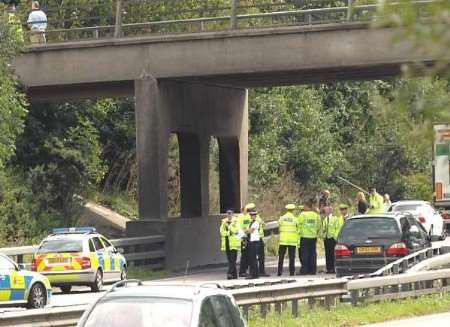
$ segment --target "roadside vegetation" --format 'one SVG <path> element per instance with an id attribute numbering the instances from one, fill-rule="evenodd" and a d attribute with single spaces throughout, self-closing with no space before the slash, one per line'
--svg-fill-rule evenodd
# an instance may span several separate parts
<path id="1" fill-rule="evenodd" d="M 415 198 L 430 200 L 432 196 L 431 159 L 432 122 L 450 122 L 450 83 L 448 61 L 441 59 L 436 69 L 414 65 L 407 67 L 403 78 L 368 81 L 337 82 L 329 84 L 251 89 L 249 98 L 250 140 L 249 155 L 250 196 L 266 220 L 275 220 L 286 202 L 300 203 L 305 196 L 325 188 L 331 189 L 335 201 L 353 204 L 355 191 L 337 180 L 335 176 L 340 175 L 363 187 L 374 184 L 380 192 L 391 194 L 392 199 Z M 134 102 L 133 98 L 91 100 L 72 102 L 27 104 L 23 91 L 10 70 L 10 63 L 23 46 L 22 40 L 6 21 L 5 15 L 0 15 L 0 246 L 17 245 L 36 242 L 53 227 L 76 225 L 85 200 L 97 201 L 130 218 L 137 218 L 137 177 Z M 423 28 L 413 8 L 391 13 L 383 24 L 402 24 L 408 27 L 403 38 L 412 38 L 423 51 L 438 45 L 448 50 L 443 25 L 448 17 L 448 2 L 440 2 L 430 8 L 431 19 Z M 177 140 L 173 135 L 169 148 L 169 212 L 172 217 L 180 212 L 178 148 Z M 218 211 L 218 145 L 212 141 L 210 182 L 212 215 Z M 140 9 L 154 13 L 162 10 L 183 15 L 191 14 L 176 9 L 189 6 L 188 1 L 175 1 L 170 9 L 161 1 Z M 78 26 L 88 17 L 97 17 L 99 13 L 89 9 L 86 1 L 79 1 L 85 9 L 77 14 Z M 112 7 L 112 1 L 103 1 L 100 14 L 108 14 Z M 69 14 L 62 9 L 49 18 L 55 20 Z M 23 20 L 28 9 L 20 5 L 20 14 Z M 55 7 L 60 1 L 48 0 L 45 5 Z M 419 70 L 425 70 L 426 77 L 414 77 Z M 213 3 L 221 6 L 221 0 Z"/>
<path id="2" fill-rule="evenodd" d="M 256 314 L 254 311 L 249 321 L 249 327 L 315 327 L 319 326 L 324 327 L 348 327 L 357 326 L 403 318 L 408 318 L 430 314 L 446 312 L 450 311 L 450 293 L 446 293 L 438 295 L 425 296 L 415 299 L 392 301 L 373 304 L 361 305 L 354 307 L 348 304 L 340 304 L 329 312 L 322 308 L 307 309 L 307 305 L 300 307 L 301 313 L 301 317 L 297 318 L 293 318 L 287 310 L 280 315 L 273 313 L 269 314 L 266 319 L 256 318 Z"/>

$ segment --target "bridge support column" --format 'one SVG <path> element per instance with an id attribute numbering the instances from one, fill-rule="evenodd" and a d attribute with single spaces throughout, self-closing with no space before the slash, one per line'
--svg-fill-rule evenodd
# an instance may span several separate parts
<path id="1" fill-rule="evenodd" d="M 164 233 L 166 237 L 166 267 L 170 269 L 184 269 L 187 263 L 191 266 L 198 266 L 225 263 L 225 257 L 220 251 L 220 239 L 218 232 L 221 216 L 217 213 L 209 214 L 209 150 L 211 137 L 216 137 L 219 141 L 219 158 L 221 211 L 231 208 L 238 210 L 247 199 L 247 190 L 248 98 L 246 89 L 238 89 L 172 81 L 158 81 L 145 74 L 141 79 L 135 82 L 137 141 L 137 153 L 139 172 L 139 210 L 140 220 L 127 224 L 127 235 L 132 236 L 144 236 Z M 177 133 L 179 142 L 181 186 L 181 218 L 169 218 L 167 206 L 168 152 L 168 140 L 171 133 Z"/>

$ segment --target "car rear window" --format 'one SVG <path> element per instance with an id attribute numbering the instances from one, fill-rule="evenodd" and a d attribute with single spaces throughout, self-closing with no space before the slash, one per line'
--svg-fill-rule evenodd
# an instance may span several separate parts
<path id="1" fill-rule="evenodd" d="M 417 211 L 420 209 L 425 209 L 425 206 L 424 206 L 420 204 L 407 204 L 403 205 L 397 205 L 393 206 L 391 211 L 396 212 L 413 211 Z"/>
<path id="2" fill-rule="evenodd" d="M 354 240 L 379 239 L 392 238 L 399 237 L 400 233 L 397 222 L 393 218 L 373 217 L 367 217 L 369 218 L 357 219 L 351 219 L 346 222 L 341 231 L 339 235 L 339 242 L 350 242 Z"/>
<path id="3" fill-rule="evenodd" d="M 191 322 L 192 312 L 192 301 L 180 299 L 173 299 L 150 297 L 122 297 L 115 299 L 108 299 L 96 305 L 86 320 L 84 327 L 121 327 L 125 326 L 140 327 L 189 327 Z"/>
<path id="4" fill-rule="evenodd" d="M 83 251 L 82 242 L 81 240 L 61 239 L 57 240 L 48 240 L 44 241 L 42 245 L 40 247 L 37 252 L 40 253 L 53 253 L 76 252 L 81 252 Z"/>

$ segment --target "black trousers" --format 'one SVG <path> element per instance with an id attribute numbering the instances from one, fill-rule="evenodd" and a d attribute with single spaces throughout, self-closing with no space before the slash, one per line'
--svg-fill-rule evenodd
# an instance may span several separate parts
<path id="1" fill-rule="evenodd" d="M 281 276 L 283 272 L 284 258 L 286 253 L 286 249 L 288 251 L 289 263 L 289 272 L 292 277 L 295 273 L 295 254 L 296 246 L 280 245 L 279 246 L 279 251 L 278 272 L 278 276 Z"/>
<path id="2" fill-rule="evenodd" d="M 300 274 L 304 275 L 309 274 L 315 275 L 317 270 L 317 255 L 316 246 L 317 238 L 301 238 L 300 244 L 301 260 L 302 265 L 300 270 Z"/>
<path id="3" fill-rule="evenodd" d="M 237 262 L 238 251 L 234 249 L 231 249 L 227 248 L 226 251 L 227 258 L 228 264 L 228 268 L 227 277 L 230 278 L 236 279 L 238 277 L 237 275 L 236 260 Z"/>
<path id="4" fill-rule="evenodd" d="M 257 257 L 260 246 L 260 242 L 258 241 L 248 242 L 248 259 L 250 270 L 250 276 L 253 278 L 258 278 L 259 276 L 258 263 Z"/>
<path id="5" fill-rule="evenodd" d="M 248 241 L 246 245 L 245 242 L 242 242 L 241 245 L 241 254 L 239 271 L 239 275 L 247 274 L 246 273 L 249 266 L 248 246 Z"/>
<path id="6" fill-rule="evenodd" d="M 334 250 L 336 243 L 336 241 L 332 238 L 325 238 L 324 241 L 325 254 L 326 262 L 326 269 L 327 273 L 334 273 L 335 271 L 335 259 Z"/>
<path id="7" fill-rule="evenodd" d="M 258 257 L 258 264 L 259 274 L 263 275 L 266 274 L 265 269 L 265 245 L 263 239 L 261 238 L 259 245 L 257 259 Z"/>

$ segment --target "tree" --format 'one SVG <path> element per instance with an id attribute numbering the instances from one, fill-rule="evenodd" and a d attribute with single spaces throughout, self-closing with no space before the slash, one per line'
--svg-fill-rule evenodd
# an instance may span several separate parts
<path id="1" fill-rule="evenodd" d="M 22 132 L 24 125 L 24 120 L 27 114 L 25 97 L 18 89 L 18 84 L 11 71 L 10 64 L 14 57 L 22 47 L 22 43 L 16 29 L 16 26 L 9 24 L 6 15 L 0 14 L 0 169 L 4 166 L 6 161 L 14 154 L 15 148 L 15 138 Z"/>

